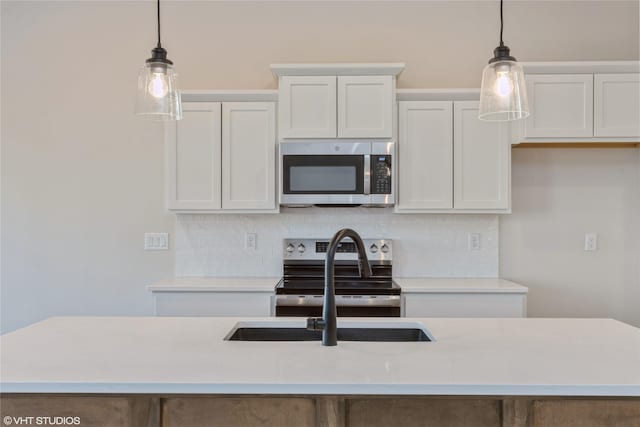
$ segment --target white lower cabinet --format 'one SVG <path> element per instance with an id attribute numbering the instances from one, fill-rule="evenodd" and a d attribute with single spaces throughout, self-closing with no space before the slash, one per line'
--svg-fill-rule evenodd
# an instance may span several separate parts
<path id="1" fill-rule="evenodd" d="M 241 292 L 154 292 L 155 306 L 155 315 L 160 316 L 235 316 L 264 317 L 272 315 L 273 293 L 239 291 Z"/>
<path id="2" fill-rule="evenodd" d="M 481 318 L 510 317 L 526 317 L 526 294 L 514 293 L 444 293 L 411 293 L 403 296 L 404 310 L 404 316 L 409 317 L 477 317 Z"/>
<path id="3" fill-rule="evenodd" d="M 276 181 L 276 163 L 275 106 L 274 102 L 183 102 L 183 120 L 169 123 L 166 127 L 166 173 L 167 205 L 169 210 L 188 212 L 239 212 L 244 213 L 277 212 Z"/>

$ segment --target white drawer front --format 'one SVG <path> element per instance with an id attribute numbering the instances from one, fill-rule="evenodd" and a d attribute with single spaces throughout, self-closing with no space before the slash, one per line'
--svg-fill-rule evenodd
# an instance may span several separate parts
<path id="1" fill-rule="evenodd" d="M 271 316 L 272 294 L 268 293 L 246 292 L 155 292 L 155 316 Z"/>
<path id="2" fill-rule="evenodd" d="M 404 312 L 406 317 L 522 317 L 526 317 L 526 295 L 520 294 L 442 293 L 426 293 L 424 294 L 406 294 L 404 300 L 405 305 Z"/>

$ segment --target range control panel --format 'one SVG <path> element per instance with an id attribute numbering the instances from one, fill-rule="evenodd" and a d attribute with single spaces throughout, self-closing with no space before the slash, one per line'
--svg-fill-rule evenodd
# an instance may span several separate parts
<path id="1" fill-rule="evenodd" d="M 284 248 L 283 253 L 283 259 L 318 260 L 323 260 L 325 259 L 330 239 L 284 239 L 283 243 Z M 363 239 L 367 257 L 370 261 L 375 260 L 392 260 L 392 239 Z M 357 260 L 357 251 L 355 243 L 349 238 L 345 238 L 339 245 L 336 252 L 336 259 L 341 260 Z"/>
<path id="2" fill-rule="evenodd" d="M 391 194 L 392 184 L 391 179 L 392 155 L 371 155 L 371 188 L 370 190 L 371 194 Z"/>

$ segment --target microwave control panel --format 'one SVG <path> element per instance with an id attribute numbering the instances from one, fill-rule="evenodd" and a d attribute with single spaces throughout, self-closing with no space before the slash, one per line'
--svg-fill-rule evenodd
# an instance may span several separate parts
<path id="1" fill-rule="evenodd" d="M 371 155 L 371 185 L 370 194 L 391 194 L 392 185 L 391 178 L 391 155 Z"/>

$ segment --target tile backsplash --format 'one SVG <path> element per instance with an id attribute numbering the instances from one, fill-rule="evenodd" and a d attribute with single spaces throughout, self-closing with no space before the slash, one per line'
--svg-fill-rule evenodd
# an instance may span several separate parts
<path id="1" fill-rule="evenodd" d="M 234 214 L 202 215 L 181 214 L 177 216 L 175 243 L 175 276 L 280 276 L 282 272 L 282 239 L 287 238 L 329 238 L 339 229 L 345 227 L 353 228 L 364 238 L 393 238 L 394 252 L 394 275 L 398 277 L 497 277 L 499 257 L 498 215 L 394 214 L 386 208 L 283 208 L 280 214 L 238 215 Z M 481 233 L 481 250 L 469 251 L 469 233 Z M 256 250 L 245 250 L 245 233 L 257 233 Z"/>

